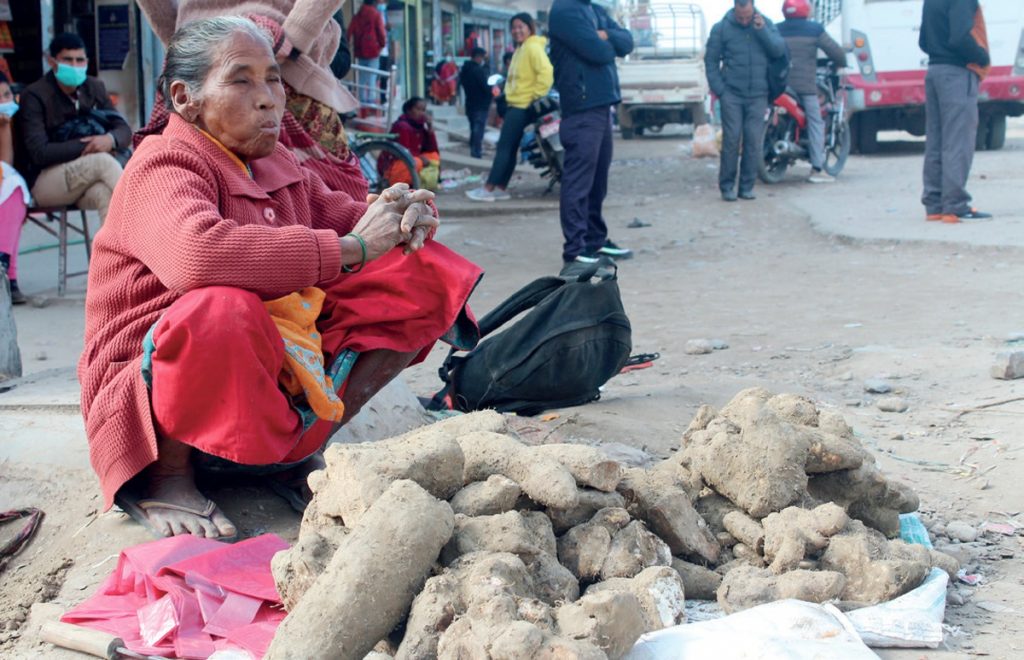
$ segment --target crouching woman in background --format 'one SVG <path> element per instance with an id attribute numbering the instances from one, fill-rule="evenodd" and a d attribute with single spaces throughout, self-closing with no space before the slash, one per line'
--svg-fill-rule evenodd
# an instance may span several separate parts
<path id="1" fill-rule="evenodd" d="M 397 185 L 364 202 L 331 190 L 277 142 L 286 96 L 267 35 L 245 18 L 222 17 L 195 21 L 178 30 L 168 46 L 161 88 L 172 114 L 163 133 L 144 139 L 114 192 L 109 218 L 95 240 L 86 305 L 86 336 L 79 371 L 91 462 L 100 480 L 106 509 L 115 502 L 154 532 L 230 539 L 238 533 L 233 523 L 196 486 L 195 471 L 239 468 L 261 473 L 291 471 L 273 483 L 300 486 L 331 434 L 402 369 L 421 359 L 439 337 L 466 346 L 475 342 L 476 328 L 465 304 L 482 271 L 431 238 L 438 223 L 429 192 Z"/>

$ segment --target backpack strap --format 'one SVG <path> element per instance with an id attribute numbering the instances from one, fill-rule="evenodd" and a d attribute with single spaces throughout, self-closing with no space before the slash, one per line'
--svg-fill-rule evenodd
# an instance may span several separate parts
<path id="1" fill-rule="evenodd" d="M 562 277 L 548 276 L 535 280 L 510 296 L 497 307 L 477 321 L 481 340 L 521 313 L 534 307 L 556 290 L 567 284 L 575 282 L 587 282 L 597 274 L 603 264 L 595 263 L 578 273 L 571 276 Z M 467 358 L 454 355 L 461 349 L 452 347 L 438 372 L 440 379 L 447 385 L 433 397 L 429 409 L 438 410 L 448 408 L 450 403 L 451 373 L 458 364 Z M 602 279 L 616 279 L 617 268 L 609 273 L 602 274 Z"/>
<path id="2" fill-rule="evenodd" d="M 517 315 L 535 306 L 552 293 L 570 281 L 557 277 L 542 277 L 525 286 L 505 300 L 497 307 L 477 321 L 481 339 L 492 333 Z M 459 349 L 453 346 L 438 371 L 439 377 L 447 385 L 433 397 L 431 410 L 443 409 L 442 400 L 449 395 L 451 379 L 450 374 L 457 364 L 466 358 L 455 356 Z"/>
<path id="3" fill-rule="evenodd" d="M 525 286 L 513 294 L 494 309 L 477 321 L 482 339 L 521 313 L 535 306 L 552 293 L 568 283 L 565 279 L 557 277 L 542 277 Z"/>

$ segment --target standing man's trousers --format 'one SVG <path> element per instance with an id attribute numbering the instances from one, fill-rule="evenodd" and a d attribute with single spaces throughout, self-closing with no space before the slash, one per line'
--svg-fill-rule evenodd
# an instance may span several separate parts
<path id="1" fill-rule="evenodd" d="M 573 114 L 562 119 L 559 132 L 565 152 L 560 194 L 560 219 L 564 237 L 563 261 L 570 262 L 580 255 L 596 253 L 606 242 L 608 231 L 602 213 L 602 205 L 607 192 L 609 171 L 613 152 L 611 106 L 601 106 Z"/>
<path id="2" fill-rule="evenodd" d="M 755 185 L 760 161 L 767 106 L 767 97 L 744 98 L 728 90 L 723 97 L 719 99 L 723 129 L 723 137 L 719 178 L 719 184 L 721 192 L 728 192 L 734 189 L 739 168 L 739 192 L 751 192 Z M 739 162 L 741 142 L 742 140 L 742 163 Z"/>
<path id="3" fill-rule="evenodd" d="M 821 112 L 820 102 L 817 93 L 813 94 L 800 96 L 801 103 L 806 115 L 807 127 L 808 149 L 812 168 L 816 170 L 823 170 L 825 166 L 825 120 Z"/>
<path id="4" fill-rule="evenodd" d="M 922 199 L 927 214 L 964 215 L 970 211 L 972 198 L 967 192 L 966 185 L 973 160 L 978 124 L 978 98 L 979 78 L 975 73 L 959 65 L 931 64 L 926 76 L 926 144 L 923 174 L 924 188 Z"/>

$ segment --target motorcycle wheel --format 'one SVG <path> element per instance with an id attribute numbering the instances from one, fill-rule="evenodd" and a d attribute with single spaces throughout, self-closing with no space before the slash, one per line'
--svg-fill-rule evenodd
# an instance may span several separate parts
<path id="1" fill-rule="evenodd" d="M 352 149 L 358 159 L 361 170 L 368 183 L 369 193 L 378 194 L 392 185 L 388 177 L 391 162 L 399 161 L 404 167 L 406 178 L 411 181 L 410 185 L 411 189 L 418 189 L 421 185 L 420 178 L 415 166 L 415 160 L 409 151 L 400 144 L 386 140 L 370 140 L 353 145 Z M 388 153 L 388 158 L 382 160 L 381 156 Z"/>
<path id="2" fill-rule="evenodd" d="M 779 118 L 777 122 L 769 121 L 765 127 L 762 143 L 763 147 L 759 167 L 759 177 L 764 183 L 773 184 L 781 182 L 784 178 L 790 162 L 788 157 L 780 156 L 774 152 L 774 144 L 779 140 L 786 138 L 790 121 L 788 118 Z"/>
<path id="3" fill-rule="evenodd" d="M 844 121 L 839 125 L 838 134 L 835 144 L 826 151 L 825 170 L 828 174 L 834 177 L 839 175 L 842 171 L 844 167 L 851 150 L 851 133 L 849 123 Z"/>

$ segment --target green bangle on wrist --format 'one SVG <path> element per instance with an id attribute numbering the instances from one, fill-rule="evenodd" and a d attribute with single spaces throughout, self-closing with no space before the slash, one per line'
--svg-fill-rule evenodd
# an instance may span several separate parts
<path id="1" fill-rule="evenodd" d="M 367 248 L 365 240 L 358 234 L 353 232 L 347 233 L 346 237 L 350 236 L 356 239 L 360 245 L 361 253 L 361 260 L 358 266 L 353 268 L 347 265 L 342 265 L 342 271 L 345 273 L 357 273 L 361 271 L 366 264 L 367 256 Z"/>

